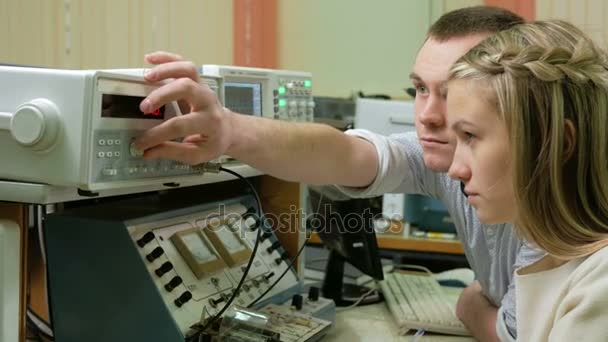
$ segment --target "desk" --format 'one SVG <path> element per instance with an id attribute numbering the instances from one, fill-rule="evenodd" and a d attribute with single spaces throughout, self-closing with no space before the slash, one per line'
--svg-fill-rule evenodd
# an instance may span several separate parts
<path id="1" fill-rule="evenodd" d="M 411 336 L 399 336 L 397 333 L 398 329 L 394 321 L 392 316 L 385 303 L 376 304 L 359 307 L 343 311 L 337 313 L 335 325 L 329 333 L 324 337 L 323 341 L 349 342 L 366 341 L 400 341 L 407 342 L 411 341 Z M 472 338 L 468 337 L 450 336 L 426 333 L 419 341 L 422 342 L 465 342 L 476 341 Z M 444 287 L 451 301 L 457 300 L 458 296 L 462 289 Z"/>
<path id="2" fill-rule="evenodd" d="M 383 249 L 405 251 L 441 253 L 462 255 L 464 252 L 462 245 L 458 240 L 445 240 L 409 237 L 404 237 L 396 235 L 382 234 L 376 234 L 377 243 L 379 249 Z M 308 242 L 314 244 L 321 244 L 321 240 L 315 231 Z"/>

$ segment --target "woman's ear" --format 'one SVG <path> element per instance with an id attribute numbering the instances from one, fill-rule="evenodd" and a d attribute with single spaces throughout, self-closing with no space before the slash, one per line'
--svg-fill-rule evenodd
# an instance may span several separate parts
<path id="1" fill-rule="evenodd" d="M 573 122 L 569 119 L 566 119 L 564 125 L 564 162 L 569 161 L 572 157 L 576 149 L 576 129 Z"/>

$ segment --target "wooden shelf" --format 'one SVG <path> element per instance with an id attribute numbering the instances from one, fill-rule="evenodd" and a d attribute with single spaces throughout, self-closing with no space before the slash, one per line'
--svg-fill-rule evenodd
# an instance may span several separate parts
<path id="1" fill-rule="evenodd" d="M 458 240 L 445 240 L 409 237 L 408 239 L 401 236 L 396 236 L 376 234 L 379 249 L 385 249 L 405 251 L 426 252 L 435 253 L 458 254 L 462 255 L 464 252 L 462 245 Z M 321 240 L 317 234 L 313 233 L 309 241 L 312 244 L 321 244 Z"/>

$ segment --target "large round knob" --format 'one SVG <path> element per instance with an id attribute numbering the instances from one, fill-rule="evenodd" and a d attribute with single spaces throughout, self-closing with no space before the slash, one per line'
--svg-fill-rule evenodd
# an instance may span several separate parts
<path id="1" fill-rule="evenodd" d="M 42 151 L 50 149 L 56 142 L 62 126 L 58 107 L 54 103 L 46 99 L 39 98 L 20 105 L 12 116 L 10 122 L 10 132 L 14 139 L 20 144 L 31 148 L 38 151 Z"/>

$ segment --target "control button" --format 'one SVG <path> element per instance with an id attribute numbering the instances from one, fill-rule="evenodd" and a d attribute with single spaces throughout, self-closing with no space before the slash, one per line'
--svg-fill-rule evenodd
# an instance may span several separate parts
<path id="1" fill-rule="evenodd" d="M 105 153 L 103 152 L 98 152 L 97 156 L 99 157 L 97 158 L 103 158 L 105 157 Z"/>
<path id="2" fill-rule="evenodd" d="M 278 113 L 279 109 L 279 107 L 278 106 L 274 106 L 273 110 L 274 108 L 274 113 Z"/>
<path id="3" fill-rule="evenodd" d="M 301 295 L 297 294 L 292 297 L 291 307 L 295 307 L 296 310 L 301 310 L 303 305 L 303 298 Z"/>
<path id="4" fill-rule="evenodd" d="M 279 92 L 277 89 L 273 89 L 273 95 L 276 96 L 280 93 Z"/>
<path id="5" fill-rule="evenodd" d="M 262 242 L 269 238 L 272 234 L 272 233 L 267 231 L 262 234 L 261 239 Z"/>
<path id="6" fill-rule="evenodd" d="M 146 255 L 146 259 L 150 262 L 152 262 L 159 257 L 164 253 L 164 250 L 160 247 L 156 247 L 153 251 Z"/>
<path id="7" fill-rule="evenodd" d="M 108 176 L 113 176 L 117 175 L 117 169 L 103 169 L 102 172 L 103 175 Z"/>
<path id="8" fill-rule="evenodd" d="M 118 157 L 117 158 L 121 156 L 121 152 L 119 151 L 115 151 L 114 153 L 114 157 Z"/>
<path id="9" fill-rule="evenodd" d="M 248 292 L 250 290 L 250 286 L 246 284 L 243 284 L 242 289 L 246 292 Z"/>
<path id="10" fill-rule="evenodd" d="M 167 261 L 168 262 L 163 263 L 159 268 L 155 270 L 155 272 L 158 277 L 162 277 L 165 274 L 173 269 L 173 266 L 171 262 Z"/>
<path id="11" fill-rule="evenodd" d="M 268 283 L 268 282 L 275 274 L 274 272 L 270 272 L 269 274 L 263 276 L 264 281 L 267 283 Z"/>
<path id="12" fill-rule="evenodd" d="M 186 291 L 176 299 L 175 299 L 174 303 L 179 307 L 183 306 L 183 305 L 192 299 L 192 294 L 190 291 Z"/>
<path id="13" fill-rule="evenodd" d="M 154 233 L 152 232 L 148 232 L 145 234 L 138 240 L 136 242 L 137 245 L 142 248 L 148 243 L 152 241 L 155 237 Z"/>
<path id="14" fill-rule="evenodd" d="M 141 157 L 144 155 L 144 151 L 140 150 L 135 147 L 133 142 L 132 141 L 129 147 L 129 151 L 131 156 L 134 157 Z"/>
<path id="15" fill-rule="evenodd" d="M 110 139 L 107 140 L 107 145 L 110 145 L 108 146 L 114 145 L 114 140 Z"/>
<path id="16" fill-rule="evenodd" d="M 257 288 L 258 286 L 259 288 L 259 281 L 255 279 L 252 279 L 252 285 Z"/>
<path id="17" fill-rule="evenodd" d="M 98 145 L 103 146 L 105 146 L 106 142 L 105 140 L 101 139 L 98 140 Z"/>
<path id="18" fill-rule="evenodd" d="M 282 263 L 283 259 L 284 258 L 281 257 L 277 258 L 273 261 L 278 265 L 280 265 Z"/>
<path id="19" fill-rule="evenodd" d="M 177 276 L 175 276 L 164 286 L 167 291 L 172 292 L 174 288 L 175 288 L 180 285 L 183 281 L 181 277 Z"/>
<path id="20" fill-rule="evenodd" d="M 210 280 L 211 282 L 214 286 L 218 286 L 219 282 L 219 279 L 214 277 L 213 276 Z"/>
<path id="21" fill-rule="evenodd" d="M 114 145 L 121 145 L 121 140 L 119 139 L 115 139 L 114 141 Z"/>
<path id="22" fill-rule="evenodd" d="M 309 289 L 308 295 L 308 299 L 313 302 L 314 302 L 318 301 L 320 292 L 320 290 L 318 287 L 312 286 Z"/>
<path id="23" fill-rule="evenodd" d="M 217 299 L 213 299 L 213 298 L 209 300 L 210 304 L 213 308 L 216 308 L 218 304 L 219 304 L 225 300 L 223 299 L 225 298 L 221 297 Z"/>
<path id="24" fill-rule="evenodd" d="M 274 250 L 278 249 L 281 245 L 282 244 L 278 241 L 275 241 L 271 246 L 266 249 L 266 250 L 268 253 L 272 253 Z"/>

